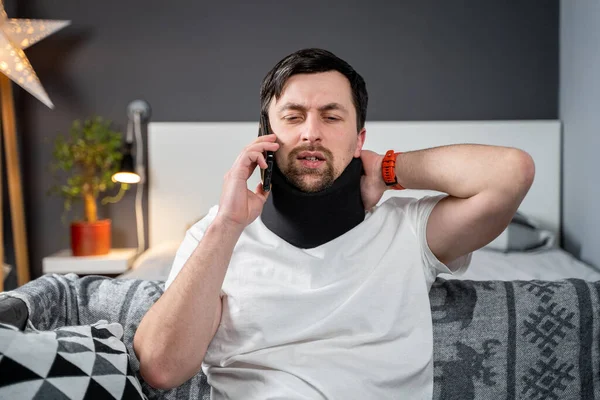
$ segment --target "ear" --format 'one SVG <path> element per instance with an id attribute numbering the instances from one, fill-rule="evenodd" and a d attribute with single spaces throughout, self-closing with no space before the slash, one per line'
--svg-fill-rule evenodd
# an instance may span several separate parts
<path id="1" fill-rule="evenodd" d="M 364 144 L 366 137 L 366 129 L 363 127 L 357 136 L 357 144 L 354 156 L 356 158 L 360 157 L 362 148 Z"/>

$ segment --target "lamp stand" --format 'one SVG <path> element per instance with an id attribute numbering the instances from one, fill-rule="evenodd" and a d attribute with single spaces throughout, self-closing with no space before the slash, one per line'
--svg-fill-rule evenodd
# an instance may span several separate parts
<path id="1" fill-rule="evenodd" d="M 6 161 L 6 170 L 10 204 L 13 240 L 14 244 L 17 279 L 17 283 L 19 287 L 29 282 L 30 278 L 24 207 L 19 160 L 17 145 L 15 114 L 12 86 L 11 80 L 5 75 L 0 72 L 0 92 L 2 119 L 2 127 L 4 143 L 4 153 Z M 1 266 L 0 271 L 0 280 L 3 284 L 4 240 L 1 241 L 0 262 Z M 0 217 L 0 233 L 3 227 L 3 222 Z M 0 174 L 0 190 L 2 180 Z"/>

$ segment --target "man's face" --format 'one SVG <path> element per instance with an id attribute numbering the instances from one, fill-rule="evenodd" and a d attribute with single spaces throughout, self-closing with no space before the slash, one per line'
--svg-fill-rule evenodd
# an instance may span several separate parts
<path id="1" fill-rule="evenodd" d="M 321 191 L 329 186 L 338 178 L 354 157 L 359 157 L 365 137 L 366 132 L 364 128 L 358 134 L 355 108 L 353 103 L 350 84 L 346 77 L 337 71 L 330 71 L 321 73 L 294 75 L 288 79 L 279 99 L 273 98 L 268 110 L 271 128 L 277 136 L 280 147 L 275 154 L 277 165 L 290 182 L 303 191 L 308 192 Z"/>

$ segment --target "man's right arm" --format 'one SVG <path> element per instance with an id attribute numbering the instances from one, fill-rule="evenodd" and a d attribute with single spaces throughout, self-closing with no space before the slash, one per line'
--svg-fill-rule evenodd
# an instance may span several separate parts
<path id="1" fill-rule="evenodd" d="M 140 374 L 149 385 L 162 390 L 180 385 L 198 373 L 208 347 L 220 323 L 221 317 L 221 303 L 220 292 L 234 248 L 245 227 L 259 216 L 268 195 L 259 183 L 254 193 L 247 189 L 247 181 L 257 166 L 268 167 L 262 152 L 278 150 L 275 134 L 260 137 L 243 150 L 225 177 L 217 214 L 171 284 L 160 298 L 149 310 L 143 318 L 134 337 L 134 350 L 140 362 Z"/>
<path id="2" fill-rule="evenodd" d="M 207 349 L 219 325 L 221 317 L 221 304 L 220 291 L 234 247 L 241 234 L 239 226 L 231 225 L 219 219 L 215 219 L 173 282 L 161 297 L 149 310 L 142 320 L 134 337 L 134 350 L 140 362 L 140 372 L 145 381 L 155 388 L 164 389 L 179 386 L 198 372 Z"/>

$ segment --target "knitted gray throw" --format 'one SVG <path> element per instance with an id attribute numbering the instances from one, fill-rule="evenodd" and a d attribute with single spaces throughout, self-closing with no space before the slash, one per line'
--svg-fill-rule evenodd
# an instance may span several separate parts
<path id="1" fill-rule="evenodd" d="M 474 281 L 446 280 L 438 278 L 430 291 L 434 341 L 434 399 L 589 399 L 600 398 L 600 320 L 600 283 L 579 280 L 547 281 L 478 282 Z M 50 330 L 67 325 L 86 325 L 102 320 L 120 323 L 124 329 L 123 340 L 131 357 L 130 361 L 149 399 L 210 399 L 210 388 L 202 371 L 178 388 L 162 391 L 151 388 L 139 375 L 139 365 L 132 348 L 133 336 L 142 317 L 163 292 L 164 282 L 127 279 L 114 279 L 92 276 L 82 278 L 70 274 L 43 276 L 13 291 L 1 294 L 19 298 L 26 302 L 29 312 L 28 329 Z"/>

